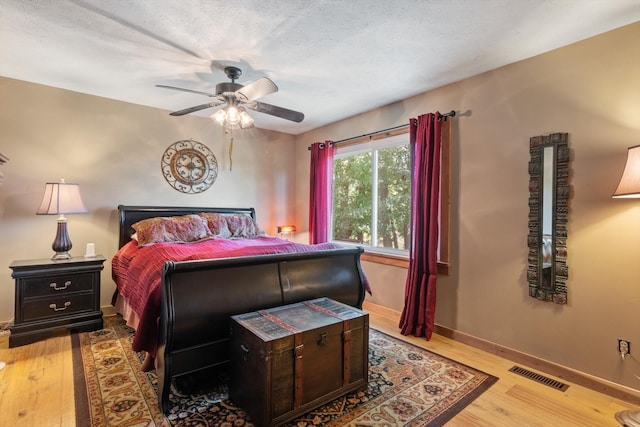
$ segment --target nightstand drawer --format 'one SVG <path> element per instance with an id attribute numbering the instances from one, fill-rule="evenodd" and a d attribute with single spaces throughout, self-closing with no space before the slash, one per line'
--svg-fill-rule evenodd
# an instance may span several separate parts
<path id="1" fill-rule="evenodd" d="M 28 278 L 24 279 L 22 290 L 24 298 L 43 296 L 54 296 L 64 294 L 71 292 L 86 291 L 92 291 L 94 287 L 95 274 L 91 273 L 82 273 L 79 274 L 51 275 L 47 277 L 42 277 Z"/>
<path id="2" fill-rule="evenodd" d="M 25 299 L 23 303 L 23 320 L 25 322 L 54 317 L 58 317 L 80 312 L 94 310 L 94 295 L 92 291 L 85 293 L 76 293 L 57 297 L 45 298 Z"/>

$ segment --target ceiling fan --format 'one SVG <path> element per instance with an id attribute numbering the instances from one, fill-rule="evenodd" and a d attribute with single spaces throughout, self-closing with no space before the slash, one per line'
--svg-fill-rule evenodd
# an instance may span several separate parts
<path id="1" fill-rule="evenodd" d="M 224 67 L 225 74 L 232 81 L 217 83 L 215 93 L 211 93 L 165 85 L 155 85 L 158 87 L 194 93 L 216 98 L 211 102 L 177 111 L 171 112 L 170 115 L 175 116 L 181 116 L 205 109 L 219 106 L 225 104 L 229 107 L 235 107 L 236 111 L 245 107 L 249 109 L 299 123 L 303 121 L 304 117 L 303 113 L 269 104 L 257 101 L 257 99 L 278 91 L 278 88 L 275 83 L 266 77 L 262 77 L 246 85 L 235 83 L 242 73 L 240 68 L 232 66 Z"/>

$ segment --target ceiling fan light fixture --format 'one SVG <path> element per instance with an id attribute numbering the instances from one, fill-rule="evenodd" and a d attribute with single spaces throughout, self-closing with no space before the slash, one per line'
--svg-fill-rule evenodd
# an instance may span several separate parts
<path id="1" fill-rule="evenodd" d="M 221 109 L 217 111 L 211 116 L 212 121 L 213 120 L 221 126 L 224 126 L 225 122 L 226 116 L 227 115 L 225 109 Z"/>
<path id="2" fill-rule="evenodd" d="M 249 128 L 253 126 L 254 120 L 244 109 L 242 107 L 239 115 L 240 121 L 240 127 L 244 129 Z"/>
<path id="3" fill-rule="evenodd" d="M 215 112 L 211 117 L 217 124 L 228 129 L 236 129 L 240 128 L 245 129 L 253 127 L 254 119 L 247 113 L 245 109 L 241 107 L 229 106 L 229 107 L 221 109 Z"/>
<path id="4" fill-rule="evenodd" d="M 227 123 L 233 127 L 236 127 L 240 122 L 240 115 L 237 107 L 232 105 L 226 108 L 226 119 Z"/>

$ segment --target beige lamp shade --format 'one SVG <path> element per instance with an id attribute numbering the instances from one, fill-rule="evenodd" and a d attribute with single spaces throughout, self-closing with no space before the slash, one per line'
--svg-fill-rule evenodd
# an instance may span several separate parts
<path id="1" fill-rule="evenodd" d="M 62 215 L 68 213 L 86 213 L 87 210 L 81 198 L 78 184 L 72 183 L 67 183 L 62 180 L 58 183 L 46 183 L 43 198 L 39 207 L 36 213 L 39 215 Z"/>
<path id="2" fill-rule="evenodd" d="M 628 148 L 627 158 L 625 167 L 619 184 L 612 197 L 617 198 L 640 198 L 640 145 Z"/>

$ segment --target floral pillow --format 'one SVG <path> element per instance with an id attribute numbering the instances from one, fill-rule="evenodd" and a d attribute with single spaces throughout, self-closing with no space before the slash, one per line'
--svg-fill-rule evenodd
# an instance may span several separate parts
<path id="1" fill-rule="evenodd" d="M 202 212 L 197 215 L 203 218 L 206 222 L 210 231 L 213 236 L 218 236 L 224 238 L 230 238 L 231 235 L 225 215 L 217 213 L 207 212 Z"/>
<path id="2" fill-rule="evenodd" d="M 231 234 L 231 238 L 252 238 L 266 234 L 261 230 L 260 230 L 253 218 L 249 215 L 245 214 L 233 214 L 225 216 L 229 230 Z"/>
<path id="3" fill-rule="evenodd" d="M 158 217 L 146 219 L 133 224 L 132 227 L 136 233 L 139 246 L 143 246 L 163 242 L 192 242 L 213 237 L 205 220 L 197 215 L 194 214 L 190 215 L 169 217 Z"/>

